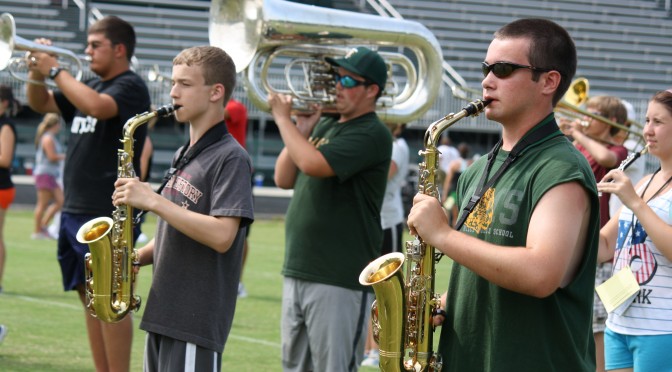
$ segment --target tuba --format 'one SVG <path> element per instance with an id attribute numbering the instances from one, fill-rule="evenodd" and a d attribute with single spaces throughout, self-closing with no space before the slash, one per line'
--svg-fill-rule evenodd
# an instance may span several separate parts
<path id="1" fill-rule="evenodd" d="M 361 45 L 376 49 L 388 65 L 388 83 L 378 101 L 377 113 L 383 122 L 409 122 L 420 118 L 431 106 L 438 93 L 442 80 L 442 51 L 437 39 L 425 26 L 416 22 L 300 4 L 279 0 L 213 0 L 210 9 L 209 34 L 210 43 L 223 49 L 230 54 L 239 72 L 243 71 L 243 79 L 251 102 L 261 110 L 270 111 L 266 96 L 271 92 L 292 95 L 296 111 L 310 110 L 312 104 L 320 104 L 324 113 L 335 113 L 335 86 L 332 66 L 323 59 L 327 57 L 337 58 L 345 56 L 352 47 Z"/>
<path id="2" fill-rule="evenodd" d="M 434 292 L 435 264 L 439 256 L 435 256 L 435 248 L 423 242 L 418 236 L 415 240 L 406 242 L 406 256 L 398 252 L 390 253 L 378 258 L 365 267 L 358 278 L 361 285 L 373 287 L 376 297 L 371 309 L 372 327 L 374 338 L 379 344 L 380 353 L 379 366 L 382 371 L 440 371 L 442 367 L 441 356 L 433 352 L 433 315 L 440 306 L 440 296 Z M 441 134 L 452 125 L 466 116 L 476 116 L 490 103 L 479 99 L 470 103 L 457 113 L 452 113 L 430 124 L 424 136 L 425 151 L 419 151 L 424 161 L 419 164 L 419 192 L 439 198 L 439 191 L 435 181 L 439 163 L 439 153 L 437 147 Z M 400 269 L 405 262 L 406 266 L 405 282 Z"/>
<path id="3" fill-rule="evenodd" d="M 78 241 L 83 244 L 88 244 L 90 252 L 85 255 L 85 266 L 87 307 L 92 315 L 108 323 L 121 321 L 130 310 L 138 311 L 141 303 L 140 297 L 134 294 L 135 272 L 132 266 L 138 262 L 137 252 L 133 247 L 133 207 L 126 205 L 118 205 L 113 212 L 112 217 L 99 217 L 89 221 L 81 226 L 76 235 Z M 169 115 L 178 108 L 167 104 L 155 111 L 139 114 L 128 120 L 123 127 L 122 149 L 118 149 L 118 162 L 117 177 L 122 178 L 131 178 L 136 176 L 133 166 L 133 136 L 136 129 L 155 117 Z"/>

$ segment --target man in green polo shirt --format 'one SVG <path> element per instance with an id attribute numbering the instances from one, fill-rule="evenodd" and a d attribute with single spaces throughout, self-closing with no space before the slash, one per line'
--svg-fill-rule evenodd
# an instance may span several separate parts
<path id="1" fill-rule="evenodd" d="M 321 116 L 319 108 L 312 114 L 296 116 L 296 125 L 291 118 L 291 97 L 273 94 L 269 95 L 269 103 L 285 146 L 277 159 L 274 179 L 277 187 L 295 190 L 286 215 L 286 250 L 282 272 L 284 276 L 282 314 L 282 362 L 284 371 L 356 371 L 362 359 L 372 293 L 358 283 L 359 273 L 368 263 L 379 256 L 382 237 L 380 214 L 391 156 L 392 136 L 375 113 L 376 103 L 386 84 L 387 66 L 378 53 L 360 46 L 351 50 L 344 58 L 326 60 L 335 67 L 337 118 Z"/>

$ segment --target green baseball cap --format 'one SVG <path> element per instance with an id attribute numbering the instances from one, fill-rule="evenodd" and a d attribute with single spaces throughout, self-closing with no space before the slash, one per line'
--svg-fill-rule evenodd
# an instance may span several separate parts
<path id="1" fill-rule="evenodd" d="M 349 71 L 357 74 L 371 81 L 379 86 L 382 92 L 385 88 L 387 77 L 387 67 L 385 62 L 381 56 L 376 52 L 364 47 L 352 48 L 343 58 L 336 59 L 329 57 L 324 58 L 329 63 L 341 67 Z"/>

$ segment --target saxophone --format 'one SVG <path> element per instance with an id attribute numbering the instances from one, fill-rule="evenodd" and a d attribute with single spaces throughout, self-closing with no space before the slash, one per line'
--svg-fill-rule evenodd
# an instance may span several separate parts
<path id="1" fill-rule="evenodd" d="M 133 247 L 133 207 L 126 205 L 118 205 L 113 212 L 112 217 L 100 217 L 92 219 L 79 228 L 76 239 L 83 244 L 88 244 L 90 252 L 85 255 L 86 297 L 86 306 L 91 314 L 101 320 L 110 323 L 119 322 L 131 310 L 137 311 L 141 303 L 140 297 L 134 294 L 135 272 L 132 266 L 138 262 L 137 252 Z M 122 149 L 118 149 L 118 163 L 117 174 L 118 178 L 131 178 L 136 176 L 133 166 L 133 136 L 136 129 L 155 117 L 169 115 L 180 106 L 167 105 L 155 111 L 139 114 L 128 120 L 123 127 Z"/>
<path id="2" fill-rule="evenodd" d="M 374 338 L 379 345 L 380 353 L 379 366 L 381 371 L 440 371 L 442 367 L 441 355 L 433 352 L 433 315 L 440 307 L 440 296 L 434 292 L 435 264 L 439 256 L 435 256 L 435 248 L 423 242 L 418 236 L 414 241 L 406 241 L 406 254 L 395 252 L 387 254 L 371 262 L 361 273 L 359 279 L 360 284 L 373 287 L 376 297 L 371 309 L 372 330 Z M 424 139 L 425 151 L 419 151 L 424 160 L 419 165 L 419 192 L 439 198 L 439 192 L 436 183 L 436 173 L 439 163 L 439 154 L 437 144 L 443 131 L 464 117 L 478 115 L 491 101 L 476 100 L 470 103 L 457 113 L 452 113 L 432 123 L 426 131 Z M 403 263 L 406 263 L 406 282 L 401 271 Z"/>

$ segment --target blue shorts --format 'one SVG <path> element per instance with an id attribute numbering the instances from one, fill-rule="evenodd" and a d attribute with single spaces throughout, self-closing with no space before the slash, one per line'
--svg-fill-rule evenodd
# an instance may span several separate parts
<path id="1" fill-rule="evenodd" d="M 76 238 L 77 233 L 80 227 L 85 223 L 100 216 L 96 215 L 76 214 L 62 212 L 58 240 L 58 247 L 57 256 L 61 268 L 63 287 L 65 291 L 74 290 L 80 285 L 85 284 L 84 263 L 84 257 L 89 251 L 88 245 L 79 243 Z M 140 229 L 139 224 L 134 226 L 134 241 L 140 234 Z"/>
<path id="2" fill-rule="evenodd" d="M 607 327 L 604 334 L 605 354 L 605 366 L 607 370 L 632 368 L 636 371 L 669 371 L 672 364 L 669 353 L 672 348 L 672 334 L 656 335 L 623 335 L 615 332 Z"/>

